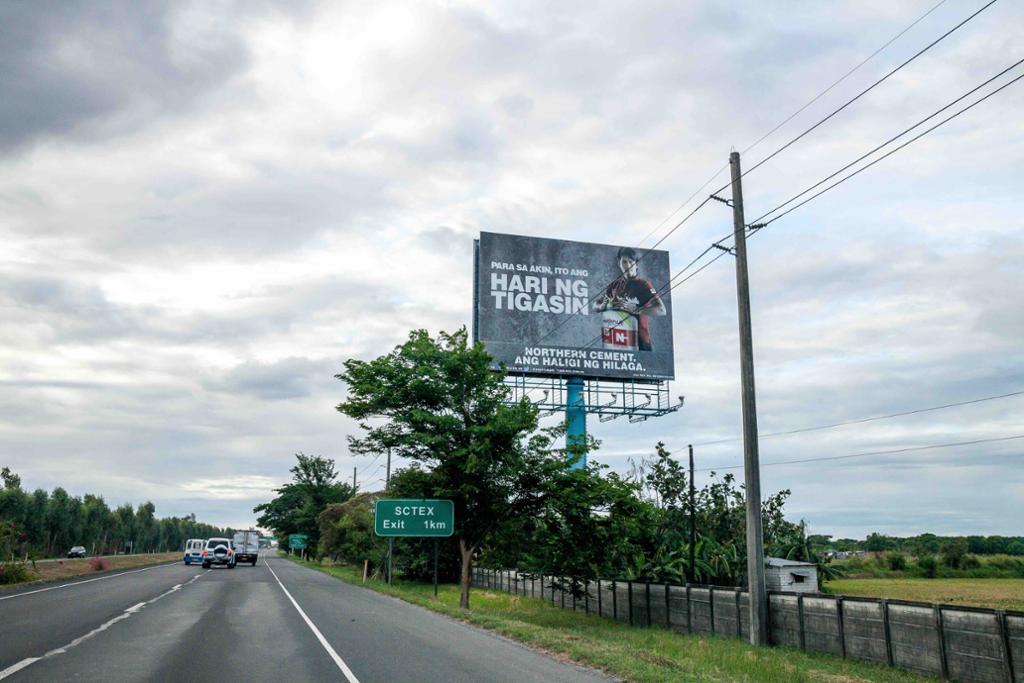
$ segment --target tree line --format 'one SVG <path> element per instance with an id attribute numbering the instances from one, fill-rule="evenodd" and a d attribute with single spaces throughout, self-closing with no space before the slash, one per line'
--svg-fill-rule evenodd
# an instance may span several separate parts
<path id="1" fill-rule="evenodd" d="M 572 578 L 574 584 L 596 577 L 738 585 L 745 581 L 746 563 L 744 493 L 730 473 L 699 488 L 691 507 L 687 471 L 660 443 L 627 474 L 618 474 L 593 461 L 575 468 L 584 450 L 595 452 L 600 444 L 590 436 L 587 443 L 559 448 L 565 427 L 540 429 L 537 409 L 528 401 L 512 402 L 501 372 L 493 371 L 493 361 L 480 344 L 471 344 L 465 329 L 435 337 L 420 329 L 390 353 L 370 361 L 349 359 L 337 377 L 348 385 L 347 397 L 336 409 L 359 423 L 362 433 L 348 438 L 351 453 L 375 457 L 389 449 L 410 464 L 395 471 L 384 493 L 360 493 L 337 481 L 332 460 L 299 454 L 292 482 L 277 490 L 275 499 L 258 507 L 260 525 L 274 528 L 284 542 L 287 533 L 305 533 L 318 555 L 360 564 L 367 559 L 377 571 L 383 566 L 386 545 L 373 535 L 373 504 L 377 497 L 440 498 L 454 501 L 456 529 L 453 538 L 442 540 L 441 572 L 462 585 L 460 604 L 468 609 L 470 568 L 475 563 Z M 765 542 L 769 554 L 825 564 L 808 541 L 804 524 L 786 520 L 783 509 L 790 491 L 779 491 L 763 502 Z M 433 540 L 398 539 L 392 560 L 396 571 L 409 578 L 424 578 L 431 573 Z M 690 562 L 689 525 L 692 519 L 697 537 Z"/>
<path id="2" fill-rule="evenodd" d="M 196 521 L 195 516 L 157 518 L 154 503 L 147 501 L 134 508 L 129 502 L 111 509 L 101 495 L 87 493 L 80 497 L 69 494 L 64 488 L 58 487 L 51 492 L 39 488 L 29 493 L 22 488 L 20 477 L 5 466 L 0 473 L 3 487 L 0 491 L 0 561 L 10 558 L 36 558 L 62 556 L 73 546 L 82 545 L 89 554 L 160 552 L 180 550 L 188 538 L 204 538 L 228 534 L 231 530 Z"/>
<path id="3" fill-rule="evenodd" d="M 964 553 L 979 555 L 1001 555 L 1024 556 L 1024 537 L 992 535 L 987 536 L 975 535 L 962 536 L 946 535 L 940 536 L 933 533 L 926 533 L 905 537 L 891 536 L 875 532 L 870 534 L 863 540 L 844 538 L 833 540 L 831 536 L 821 535 L 811 535 L 811 541 L 824 550 L 839 552 L 859 551 L 876 552 L 897 551 L 916 556 L 932 555 L 944 552 L 947 548 L 962 549 Z"/>

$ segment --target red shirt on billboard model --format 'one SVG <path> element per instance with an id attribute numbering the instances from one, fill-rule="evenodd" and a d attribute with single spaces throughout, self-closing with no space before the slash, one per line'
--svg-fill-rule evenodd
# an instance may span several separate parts
<path id="1" fill-rule="evenodd" d="M 654 315 L 666 315 L 667 311 L 656 289 L 649 280 L 639 277 L 637 271 L 638 260 L 634 249 L 627 247 L 618 250 L 617 260 L 622 275 L 609 285 L 594 304 L 595 311 L 605 312 L 602 330 L 602 339 L 606 348 L 638 349 L 644 352 L 653 350 L 649 316 Z M 613 310 L 619 316 L 609 315 Z"/>

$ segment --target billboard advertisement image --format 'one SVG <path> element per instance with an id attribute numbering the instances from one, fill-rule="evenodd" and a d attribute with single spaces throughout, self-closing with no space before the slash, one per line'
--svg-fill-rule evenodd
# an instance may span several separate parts
<path id="1" fill-rule="evenodd" d="M 476 246 L 474 339 L 482 341 L 490 354 L 510 372 L 534 375 L 560 375 L 615 379 L 664 380 L 674 378 L 669 255 L 666 251 L 483 232 Z"/>

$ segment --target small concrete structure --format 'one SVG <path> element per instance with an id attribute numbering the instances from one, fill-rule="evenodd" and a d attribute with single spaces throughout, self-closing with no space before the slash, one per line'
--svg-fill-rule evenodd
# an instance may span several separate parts
<path id="1" fill-rule="evenodd" d="M 766 586 L 768 591 L 779 591 L 809 593 L 819 593 L 817 566 L 813 563 L 769 557 L 765 560 L 766 570 Z"/>

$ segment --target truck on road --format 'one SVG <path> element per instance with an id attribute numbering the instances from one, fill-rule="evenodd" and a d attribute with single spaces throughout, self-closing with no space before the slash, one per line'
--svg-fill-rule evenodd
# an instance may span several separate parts
<path id="1" fill-rule="evenodd" d="M 254 530 L 236 532 L 233 538 L 233 542 L 235 550 L 235 558 L 237 563 L 249 562 L 253 567 L 256 565 L 258 557 L 260 545 L 260 533 Z"/>

